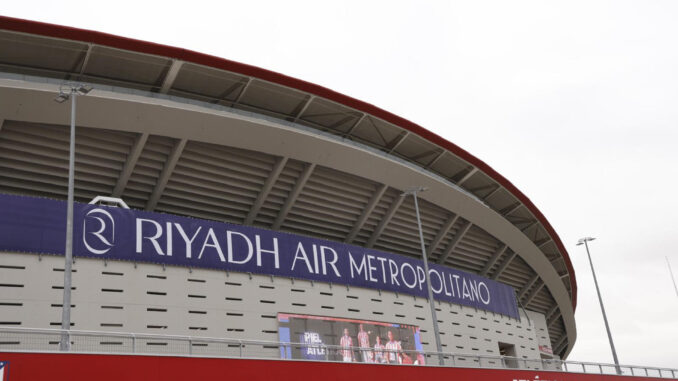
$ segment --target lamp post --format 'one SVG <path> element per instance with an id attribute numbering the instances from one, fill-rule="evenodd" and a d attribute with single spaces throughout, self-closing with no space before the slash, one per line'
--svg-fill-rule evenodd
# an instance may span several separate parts
<path id="1" fill-rule="evenodd" d="M 431 285 L 426 251 L 420 215 L 418 204 L 417 193 L 425 191 L 427 189 L 423 187 L 417 187 L 406 191 L 401 194 L 401 197 L 405 197 L 409 195 L 413 195 L 417 221 L 424 267 L 426 284 L 433 325 L 434 333 L 439 360 L 439 365 L 443 366 L 444 362 L 437 318 Z"/>
<path id="2" fill-rule="evenodd" d="M 68 187 L 67 215 L 66 222 L 65 266 L 64 271 L 64 280 L 61 331 L 60 350 L 65 351 L 70 350 L 70 337 L 66 331 L 70 330 L 72 267 L 73 235 L 73 215 L 74 193 L 74 170 L 75 140 L 75 130 L 76 100 L 78 95 L 85 95 L 92 90 L 91 86 L 79 83 L 65 83 L 60 86 L 58 95 L 54 100 L 58 103 L 63 103 L 71 98 L 71 110 L 69 158 Z"/>
<path id="3" fill-rule="evenodd" d="M 619 362 L 610 329 L 602 299 L 597 280 L 589 250 L 588 243 L 596 239 L 592 237 L 585 237 L 578 240 L 577 246 L 583 245 L 585 246 L 591 268 L 596 289 L 602 313 L 608 337 L 614 361 L 617 374 L 621 374 L 621 370 L 619 366 Z"/>
<path id="4" fill-rule="evenodd" d="M 669 261 L 668 257 L 665 257 L 667 264 L 671 277 L 674 287 L 675 293 L 676 291 L 676 296 L 678 296 L 678 286 L 676 285 L 676 281 L 673 274 Z"/>

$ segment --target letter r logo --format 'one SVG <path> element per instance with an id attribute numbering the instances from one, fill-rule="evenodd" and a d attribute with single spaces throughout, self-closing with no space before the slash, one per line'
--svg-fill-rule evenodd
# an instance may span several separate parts
<path id="1" fill-rule="evenodd" d="M 111 214 L 103 208 L 95 208 L 86 213 L 83 222 L 83 234 L 82 238 L 85 246 L 91 253 L 99 255 L 105 254 L 115 245 L 115 222 Z"/>

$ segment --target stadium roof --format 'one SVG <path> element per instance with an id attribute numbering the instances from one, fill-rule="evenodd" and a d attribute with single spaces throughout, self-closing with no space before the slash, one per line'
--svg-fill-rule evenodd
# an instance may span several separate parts
<path id="1" fill-rule="evenodd" d="M 314 84 L 256 67 L 184 49 L 126 38 L 98 32 L 0 16 L 0 71 L 67 80 L 78 80 L 165 94 L 258 113 L 319 130 L 367 145 L 408 162 L 449 181 L 508 220 L 542 251 L 556 270 L 569 294 L 573 309 L 576 308 L 577 288 L 574 271 L 566 249 L 550 223 L 534 204 L 508 180 L 481 160 L 453 143 L 414 123 L 375 106 Z M 524 293 L 535 283 L 533 279 L 525 285 Z"/>

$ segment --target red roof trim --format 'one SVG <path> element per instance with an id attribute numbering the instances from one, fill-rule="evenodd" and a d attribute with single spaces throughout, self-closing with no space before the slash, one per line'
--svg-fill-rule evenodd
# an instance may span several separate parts
<path id="1" fill-rule="evenodd" d="M 90 43 L 148 54 L 168 57 L 250 76 L 313 94 L 377 117 L 410 131 L 448 150 L 479 169 L 499 183 L 525 205 L 539 220 L 552 238 L 563 255 L 569 273 L 572 292 L 572 305 L 576 310 L 577 290 L 575 274 L 569 255 L 558 235 L 545 217 L 529 199 L 508 180 L 485 163 L 460 147 L 436 134 L 410 121 L 370 104 L 314 84 L 275 72 L 225 59 L 180 48 L 122 37 L 100 32 L 57 25 L 15 18 L 0 16 L 0 28 L 13 31 Z"/>

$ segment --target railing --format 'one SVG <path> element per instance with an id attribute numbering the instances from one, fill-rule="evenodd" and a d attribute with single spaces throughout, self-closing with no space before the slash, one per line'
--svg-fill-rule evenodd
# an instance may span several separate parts
<path id="1" fill-rule="evenodd" d="M 491 356 L 472 354 L 444 353 L 406 350 L 374 350 L 374 348 L 344 347 L 333 345 L 277 342 L 273 341 L 249 340 L 187 336 L 142 334 L 115 332 L 3 327 L 0 331 L 0 351 L 37 352 L 59 352 L 59 344 L 62 336 L 66 336 L 71 344 L 71 353 L 103 353 L 157 355 L 168 355 L 260 359 L 366 362 L 399 365 L 412 365 L 439 366 L 442 358 L 443 366 L 509 369 L 522 369 L 636 376 L 663 378 L 677 378 L 678 369 L 622 365 L 618 368 L 613 364 L 566 361 L 547 359 L 532 359 L 502 356 Z"/>

